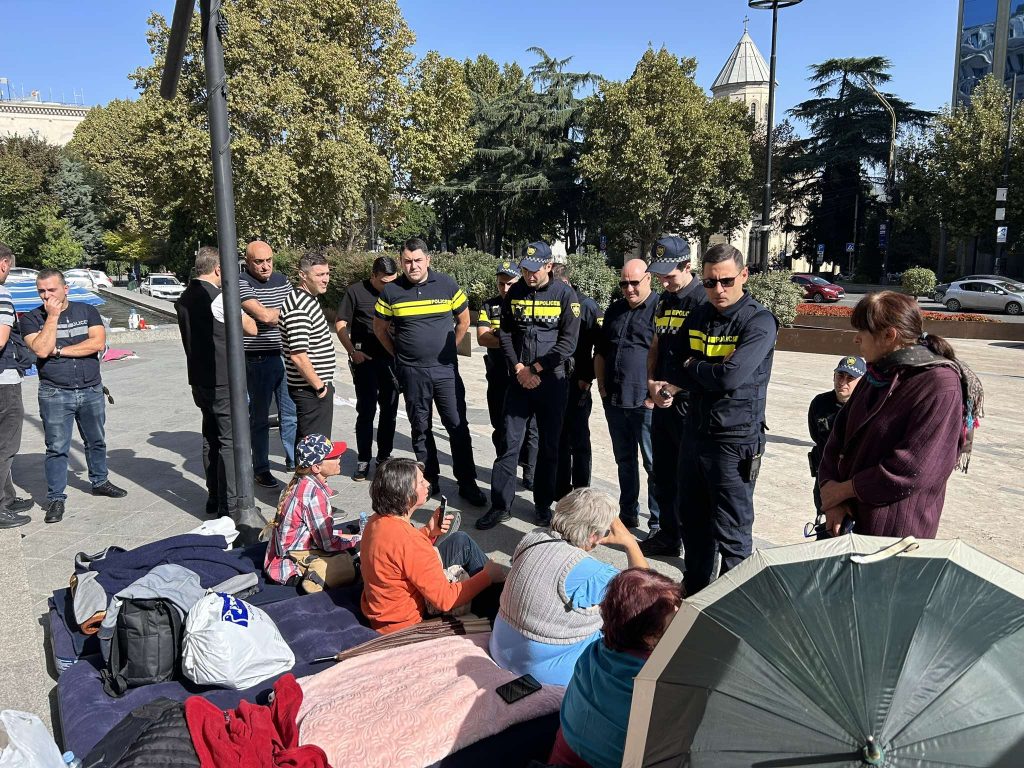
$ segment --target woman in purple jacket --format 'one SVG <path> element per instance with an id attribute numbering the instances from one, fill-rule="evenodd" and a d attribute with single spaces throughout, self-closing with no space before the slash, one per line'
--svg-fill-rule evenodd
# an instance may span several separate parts
<path id="1" fill-rule="evenodd" d="M 855 308 L 850 322 L 857 332 L 854 339 L 868 365 L 864 380 L 838 415 L 818 472 L 827 530 L 834 535 L 847 531 L 852 520 L 854 532 L 867 535 L 934 538 L 943 506 L 947 480 L 955 467 L 967 471 L 973 434 L 983 403 L 983 388 L 974 373 L 957 359 L 949 342 L 923 331 L 923 319 L 915 298 L 891 291 L 866 295 Z"/>

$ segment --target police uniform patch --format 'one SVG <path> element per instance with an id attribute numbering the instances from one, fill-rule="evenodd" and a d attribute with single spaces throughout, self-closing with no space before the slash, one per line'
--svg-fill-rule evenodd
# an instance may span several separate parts
<path id="1" fill-rule="evenodd" d="M 581 313 L 581 307 L 579 303 L 573 302 L 570 306 L 574 316 L 578 318 Z"/>
<path id="2" fill-rule="evenodd" d="M 666 250 L 665 246 L 659 244 L 656 248 L 656 253 L 658 257 L 660 257 L 664 256 Z"/>
<path id="3" fill-rule="evenodd" d="M 856 365 L 857 361 L 855 357 L 847 357 L 846 362 L 847 365 L 852 366 Z"/>
<path id="4" fill-rule="evenodd" d="M 511 262 L 506 260 L 502 262 L 502 268 L 507 270 L 512 268 L 511 267 Z"/>
<path id="5" fill-rule="evenodd" d="M 534 256 L 536 252 L 536 248 L 532 246 L 528 246 L 526 251 L 527 255 L 530 256 Z"/>

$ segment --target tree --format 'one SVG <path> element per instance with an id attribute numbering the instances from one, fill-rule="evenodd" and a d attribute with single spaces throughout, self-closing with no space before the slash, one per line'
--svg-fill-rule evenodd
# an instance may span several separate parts
<path id="1" fill-rule="evenodd" d="M 86 256 L 95 258 L 101 256 L 104 250 L 102 225 L 95 179 L 91 180 L 87 168 L 80 162 L 65 156 L 60 156 L 57 171 L 50 182 L 51 187 L 60 207 L 62 217 L 68 222 L 70 233 L 75 240 L 80 243 Z"/>
<path id="2" fill-rule="evenodd" d="M 58 217 L 53 209 L 48 207 L 41 210 L 35 218 L 34 223 L 39 231 L 38 259 L 42 266 L 63 271 L 77 267 L 81 264 L 84 254 L 83 246 L 73 235 L 71 227 L 67 221 Z"/>
<path id="3" fill-rule="evenodd" d="M 583 177 L 591 184 L 606 215 L 603 224 L 615 242 L 624 247 L 639 245 L 644 252 L 662 233 L 671 232 L 698 237 L 704 247 L 711 234 L 730 234 L 751 217 L 748 195 L 752 169 L 750 150 L 751 120 L 740 104 L 710 99 L 693 80 L 697 62 L 691 58 L 680 59 L 663 49 L 646 51 L 626 83 L 604 82 L 587 115 L 585 145 L 579 164 Z"/>

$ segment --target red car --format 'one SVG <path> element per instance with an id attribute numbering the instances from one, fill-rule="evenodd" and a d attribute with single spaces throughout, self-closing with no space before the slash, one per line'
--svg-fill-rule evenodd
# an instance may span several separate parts
<path id="1" fill-rule="evenodd" d="M 803 288 L 805 299 L 817 303 L 838 301 L 845 297 L 845 291 L 843 287 L 832 283 L 822 277 L 809 274 L 794 274 L 791 278 L 792 282 Z"/>

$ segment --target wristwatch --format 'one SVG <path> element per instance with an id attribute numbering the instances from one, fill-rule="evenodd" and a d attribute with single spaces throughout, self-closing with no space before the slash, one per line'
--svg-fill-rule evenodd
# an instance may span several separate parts
<path id="1" fill-rule="evenodd" d="M 59 347 L 55 347 L 52 356 L 55 359 L 59 359 L 62 357 L 61 350 Z"/>
<path id="2" fill-rule="evenodd" d="M 328 386 L 325 382 L 319 389 L 315 390 L 316 395 L 318 396 L 322 395 L 327 392 Z"/>

